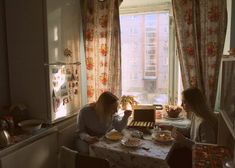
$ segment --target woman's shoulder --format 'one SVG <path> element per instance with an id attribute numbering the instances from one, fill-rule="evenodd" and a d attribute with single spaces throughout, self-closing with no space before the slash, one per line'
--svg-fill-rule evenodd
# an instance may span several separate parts
<path id="1" fill-rule="evenodd" d="M 93 113 L 94 111 L 94 106 L 92 104 L 88 104 L 84 106 L 83 106 L 81 110 L 80 111 L 80 116 L 81 114 L 84 115 L 89 115 L 89 113 Z"/>

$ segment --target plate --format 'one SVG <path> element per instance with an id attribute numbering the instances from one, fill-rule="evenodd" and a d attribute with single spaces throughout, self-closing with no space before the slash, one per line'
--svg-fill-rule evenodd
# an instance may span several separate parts
<path id="1" fill-rule="evenodd" d="M 153 134 L 152 137 L 154 141 L 162 143 L 169 143 L 173 141 L 175 139 L 171 136 L 171 132 L 169 131 L 158 131 L 158 132 Z"/>
<path id="2" fill-rule="evenodd" d="M 109 139 L 107 140 L 117 141 L 121 140 L 123 138 L 123 134 L 120 132 L 114 131 L 110 131 L 112 132 L 108 132 L 105 136 L 105 138 Z"/>
<path id="3" fill-rule="evenodd" d="M 140 146 L 141 144 L 141 140 L 136 138 L 125 138 L 127 139 L 122 139 L 121 142 L 121 144 L 127 147 L 136 148 Z"/>

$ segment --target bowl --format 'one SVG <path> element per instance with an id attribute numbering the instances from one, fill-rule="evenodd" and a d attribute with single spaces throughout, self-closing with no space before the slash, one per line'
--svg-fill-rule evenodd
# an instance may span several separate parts
<path id="1" fill-rule="evenodd" d="M 136 138 L 125 138 L 121 140 L 121 144 L 127 147 L 136 148 L 140 146 L 142 142 L 140 139 Z"/>
<path id="2" fill-rule="evenodd" d="M 158 131 L 153 133 L 152 136 L 153 140 L 157 142 L 166 143 L 172 142 L 174 139 L 172 136 L 170 131 L 164 130 L 162 131 Z"/>
<path id="3" fill-rule="evenodd" d="M 23 131 L 27 132 L 32 133 L 32 132 L 40 129 L 42 125 L 42 121 L 40 120 L 33 119 L 29 120 L 24 120 L 18 123 L 18 125 Z"/>
<path id="4" fill-rule="evenodd" d="M 112 131 L 108 132 L 106 135 L 105 133 L 105 138 L 109 139 L 107 140 L 118 141 L 122 139 L 124 135 L 120 132 L 115 131 Z"/>
<path id="5" fill-rule="evenodd" d="M 177 118 L 182 110 L 182 108 L 178 106 L 172 106 L 169 105 L 165 106 L 165 109 L 167 113 L 170 118 Z"/>

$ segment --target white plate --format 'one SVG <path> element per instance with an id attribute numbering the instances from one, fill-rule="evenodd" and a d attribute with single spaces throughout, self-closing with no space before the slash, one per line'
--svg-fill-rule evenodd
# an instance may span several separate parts
<path id="1" fill-rule="evenodd" d="M 107 140 L 117 141 L 121 140 L 123 138 L 123 134 L 120 132 L 114 131 L 110 131 L 112 132 L 108 132 L 105 136 L 105 138 L 109 139 Z"/>
<path id="2" fill-rule="evenodd" d="M 142 142 L 140 139 L 134 138 L 125 138 L 127 139 L 122 139 L 121 142 L 121 144 L 127 147 L 133 148 L 137 148 L 137 147 L 141 146 Z"/>
<path id="3" fill-rule="evenodd" d="M 171 136 L 171 132 L 169 131 L 159 131 L 159 132 L 152 134 L 152 139 L 156 142 L 165 143 L 169 143 L 173 141 L 175 139 Z"/>

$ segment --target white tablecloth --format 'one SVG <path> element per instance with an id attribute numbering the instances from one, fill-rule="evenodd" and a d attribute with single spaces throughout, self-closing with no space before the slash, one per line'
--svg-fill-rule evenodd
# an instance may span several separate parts
<path id="1" fill-rule="evenodd" d="M 167 159 L 168 155 L 172 149 L 173 143 L 162 145 L 164 144 L 157 144 L 157 143 L 150 140 L 142 140 L 142 147 L 146 147 L 150 149 L 148 150 L 142 149 L 141 147 L 139 148 L 129 148 L 124 146 L 119 142 L 121 141 L 115 142 L 103 139 L 103 140 L 90 146 L 90 155 L 107 159 L 110 161 L 111 165 L 112 168 L 168 168 Z"/>

